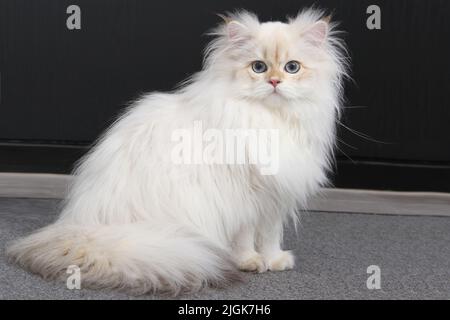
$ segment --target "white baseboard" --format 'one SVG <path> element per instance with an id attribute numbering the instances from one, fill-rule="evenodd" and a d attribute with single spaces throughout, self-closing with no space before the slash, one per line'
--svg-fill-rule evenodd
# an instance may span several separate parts
<path id="1" fill-rule="evenodd" d="M 450 216 L 450 193 L 424 192 L 407 192 L 368 190 L 346 189 L 323 189 L 323 193 L 312 200 L 308 206 L 309 210 L 316 211 L 381 214 L 408 215 Z"/>
<path id="2" fill-rule="evenodd" d="M 309 201 L 308 210 L 312 211 L 337 212 L 348 213 L 361 213 L 407 215 L 417 215 L 450 216 L 450 193 L 410 192 L 375 191 L 367 190 L 339 189 L 323 189 L 322 194 Z M 71 175 L 51 174 L 9 173 L 0 173 L 0 197 L 27 198 L 61 199 L 65 196 L 71 179 Z"/>
<path id="3" fill-rule="evenodd" d="M 0 197 L 32 198 L 47 198 L 60 199 L 64 198 L 69 184 L 71 180 L 71 175 L 53 174 L 23 173 L 0 173 Z"/>

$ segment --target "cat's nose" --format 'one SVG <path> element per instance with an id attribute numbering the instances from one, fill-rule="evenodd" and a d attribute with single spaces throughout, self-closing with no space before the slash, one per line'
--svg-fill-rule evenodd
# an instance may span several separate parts
<path id="1" fill-rule="evenodd" d="M 278 79 L 273 79 L 273 78 L 269 80 L 269 83 L 272 84 L 272 85 L 274 88 L 280 83 L 282 82 Z"/>

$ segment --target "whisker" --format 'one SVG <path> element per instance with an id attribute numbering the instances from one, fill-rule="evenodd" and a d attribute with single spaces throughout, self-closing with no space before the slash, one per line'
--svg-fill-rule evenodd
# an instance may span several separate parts
<path id="1" fill-rule="evenodd" d="M 340 147 L 336 145 L 337 150 L 341 153 L 347 158 L 354 164 L 356 163 L 353 159 L 340 148 L 338 148 Z"/>
<path id="2" fill-rule="evenodd" d="M 355 150 L 358 150 L 358 148 L 349 144 L 342 140 L 337 137 L 335 138 L 341 143 Z"/>
<path id="3" fill-rule="evenodd" d="M 336 120 L 338 124 L 339 124 L 346 129 L 357 136 L 366 140 L 377 143 L 388 144 L 394 144 L 391 142 L 387 142 L 374 139 L 369 136 L 354 129 L 352 129 L 345 125 L 341 122 L 338 120 Z"/>
<path id="4" fill-rule="evenodd" d="M 343 106 L 342 109 L 356 109 L 369 108 L 369 106 Z"/>

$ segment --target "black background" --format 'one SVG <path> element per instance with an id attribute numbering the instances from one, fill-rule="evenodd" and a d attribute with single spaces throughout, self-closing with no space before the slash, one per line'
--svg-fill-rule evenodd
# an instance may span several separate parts
<path id="1" fill-rule="evenodd" d="M 69 172 L 73 164 L 128 103 L 144 92 L 158 90 L 169 90 L 186 77 L 201 68 L 201 51 L 210 38 L 203 34 L 221 20 L 214 14 L 238 8 L 243 8 L 256 12 L 262 21 L 283 19 L 287 15 L 293 15 L 301 8 L 313 4 L 328 9 L 341 24 L 352 59 L 352 81 L 346 84 L 346 107 L 339 132 L 339 154 L 334 183 L 341 187 L 410 190 L 450 191 L 450 136 L 447 131 L 450 121 L 450 0 L 400 0 L 378 1 L 340 0 L 318 1 L 288 1 L 204 0 L 200 1 L 88 0 L 69 1 L 63 0 L 0 0 L 0 171 Z M 81 7 L 82 30 L 67 30 L 66 25 L 66 8 L 73 3 Z M 381 7 L 382 30 L 368 30 L 366 26 L 366 9 L 373 3 Z M 370 137 L 361 137 L 358 132 Z"/>

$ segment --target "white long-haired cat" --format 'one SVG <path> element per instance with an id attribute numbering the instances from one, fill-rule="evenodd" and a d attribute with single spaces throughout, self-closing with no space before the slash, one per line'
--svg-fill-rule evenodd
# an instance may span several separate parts
<path id="1" fill-rule="evenodd" d="M 220 285 L 240 277 L 238 269 L 248 271 L 280 271 L 294 268 L 294 257 L 290 252 L 281 250 L 283 223 L 296 215 L 298 208 L 327 181 L 335 137 L 335 122 L 339 112 L 346 59 L 332 23 L 320 11 L 308 9 L 286 23 L 274 22 L 260 23 L 255 16 L 247 12 L 231 13 L 214 32 L 215 38 L 207 49 L 203 69 L 176 91 L 169 93 L 151 93 L 135 103 L 103 136 L 75 170 L 74 181 L 61 214 L 55 223 L 13 243 L 7 250 L 8 256 L 23 267 L 46 278 L 65 278 L 68 266 L 80 266 L 82 287 L 123 288 L 137 292 L 195 290 L 207 285 Z M 278 140 L 262 138 L 267 144 L 276 145 L 277 164 L 272 172 L 263 174 L 261 162 L 227 163 L 178 163 L 174 158 L 177 132 L 191 132 L 199 122 L 203 130 L 213 129 L 216 133 L 231 129 L 266 130 L 277 133 Z M 245 150 L 250 150 L 250 140 L 246 140 Z"/>

